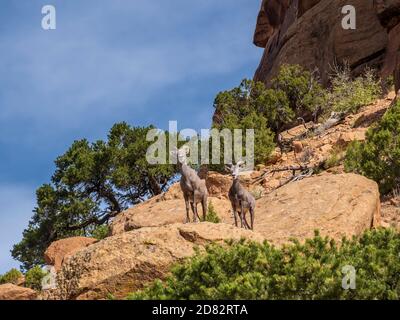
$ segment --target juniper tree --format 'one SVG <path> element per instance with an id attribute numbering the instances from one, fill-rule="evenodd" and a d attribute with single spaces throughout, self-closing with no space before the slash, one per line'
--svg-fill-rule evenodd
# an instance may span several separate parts
<path id="1" fill-rule="evenodd" d="M 55 164 L 56 168 L 50 183 L 42 185 L 36 192 L 37 203 L 28 226 L 23 233 L 23 238 L 12 250 L 13 257 L 23 263 L 23 268 L 28 269 L 37 264 L 43 264 L 43 253 L 50 243 L 56 240 L 71 236 L 88 236 L 97 235 L 98 227 L 105 225 L 123 210 L 144 200 L 165 191 L 171 178 L 176 174 L 176 168 L 171 165 L 149 165 L 146 159 L 146 152 L 151 142 L 146 142 L 146 134 L 154 127 L 132 127 L 125 123 L 120 123 L 113 126 L 106 141 L 101 140 L 91 143 L 85 139 L 75 141 L 65 153 L 56 159 Z"/>

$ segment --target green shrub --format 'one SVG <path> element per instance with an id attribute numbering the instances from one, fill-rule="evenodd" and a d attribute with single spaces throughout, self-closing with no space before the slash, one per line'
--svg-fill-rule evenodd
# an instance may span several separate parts
<path id="1" fill-rule="evenodd" d="M 286 96 L 288 102 L 288 106 L 291 112 L 287 112 L 284 108 L 278 108 L 277 112 L 281 114 L 283 110 L 286 115 L 286 121 L 282 121 L 281 125 L 283 126 L 295 120 L 299 117 L 308 118 L 313 118 L 317 115 L 322 112 L 326 102 L 326 90 L 324 90 L 313 74 L 302 67 L 298 65 L 289 65 L 286 64 L 282 65 L 278 74 L 272 81 L 272 88 L 277 92 L 283 92 Z"/>
<path id="2" fill-rule="evenodd" d="M 99 225 L 101 226 L 97 226 L 91 233 L 91 236 L 96 239 L 100 240 L 104 239 L 109 236 L 110 232 L 110 229 L 108 225 Z"/>
<path id="3" fill-rule="evenodd" d="M 296 65 L 282 65 L 279 73 L 272 81 L 272 87 L 267 89 L 263 82 L 256 82 L 249 80 L 243 80 L 240 86 L 229 91 L 219 93 L 216 98 L 214 104 L 216 111 L 215 124 L 221 124 L 228 115 L 236 116 L 239 120 L 254 112 L 265 117 L 268 127 L 275 132 L 279 132 L 282 127 L 290 125 L 299 117 L 306 117 L 320 110 L 325 104 L 326 93 L 311 73 Z"/>
<path id="4" fill-rule="evenodd" d="M 215 113 L 213 127 L 222 130 L 226 128 L 231 130 L 236 129 L 255 129 L 255 164 L 265 163 L 275 147 L 274 140 L 275 133 L 280 132 L 282 128 L 289 127 L 296 123 L 298 117 L 310 118 L 314 115 L 320 113 L 325 103 L 326 93 L 311 73 L 296 65 L 283 65 L 277 77 L 272 80 L 270 89 L 261 82 L 256 82 L 244 79 L 239 87 L 219 93 L 214 101 Z M 223 169 L 222 168 L 213 168 L 214 170 Z"/>
<path id="5" fill-rule="evenodd" d="M 212 202 L 210 200 L 210 204 L 209 202 L 207 212 L 206 218 L 207 223 L 208 222 L 215 223 L 220 223 L 221 221 L 221 220 L 218 215 L 216 211 Z"/>
<path id="6" fill-rule="evenodd" d="M 26 272 L 25 279 L 25 283 L 26 287 L 36 290 L 41 290 L 42 286 L 42 280 L 47 274 L 47 272 L 43 270 L 40 266 L 36 266 Z"/>
<path id="7" fill-rule="evenodd" d="M 365 232 L 359 239 L 343 240 L 340 246 L 336 245 L 335 241 L 321 237 L 317 232 L 313 239 L 306 240 L 303 245 L 296 241 L 279 249 L 266 242 L 262 244 L 247 241 L 231 242 L 225 246 L 213 244 L 207 247 L 205 254 L 199 252 L 185 263 L 175 266 L 172 270 L 172 274 L 163 282 L 158 280 L 142 291 L 131 294 L 128 299 L 269 299 L 400 299 L 400 234 L 389 228 Z M 356 271 L 356 290 L 343 290 L 342 283 L 345 276 L 343 267 L 352 266 Z"/>
<path id="8" fill-rule="evenodd" d="M 14 268 L 10 270 L 3 275 L 0 275 L 0 284 L 10 283 L 15 284 L 17 284 L 18 280 L 24 275 L 21 272 Z"/>
<path id="9" fill-rule="evenodd" d="M 353 142 L 348 149 L 346 156 L 345 166 L 346 170 L 360 174 L 376 181 L 379 185 L 382 194 L 386 194 L 395 188 L 400 185 L 400 100 L 392 106 L 384 116 L 378 125 L 369 129 L 366 135 L 366 141 L 362 143 L 358 142 Z"/>
<path id="10" fill-rule="evenodd" d="M 331 91 L 328 94 L 327 100 L 329 101 L 331 110 L 336 112 L 355 113 L 362 107 L 375 101 L 381 93 L 381 86 L 379 81 L 375 78 L 374 74 L 371 70 L 367 70 L 362 76 L 352 79 L 350 71 L 348 67 L 346 67 L 342 70 L 337 70 L 331 79 L 332 85 Z"/>
<path id="11" fill-rule="evenodd" d="M 334 146 L 329 156 L 325 162 L 324 167 L 325 170 L 338 166 L 343 163 L 346 153 L 346 148 L 341 146 Z"/>
<path id="12" fill-rule="evenodd" d="M 274 134 L 269 128 L 265 117 L 253 111 L 245 116 L 241 118 L 234 114 L 227 115 L 224 119 L 223 123 L 216 128 L 220 130 L 228 129 L 232 132 L 236 129 L 242 129 L 243 152 L 243 156 L 245 156 L 244 152 L 246 149 L 246 129 L 254 129 L 254 160 L 255 164 L 265 163 L 275 148 L 274 138 Z M 221 146 L 225 147 L 225 142 L 221 141 Z M 223 156 L 223 152 L 221 152 L 221 159 Z M 224 166 L 220 166 L 222 170 Z M 232 138 L 232 143 L 234 142 Z"/>
<path id="13" fill-rule="evenodd" d="M 395 89 L 395 84 L 394 77 L 395 76 L 391 75 L 390 76 L 383 80 L 382 86 L 384 90 L 384 94 L 385 93 L 396 90 Z"/>

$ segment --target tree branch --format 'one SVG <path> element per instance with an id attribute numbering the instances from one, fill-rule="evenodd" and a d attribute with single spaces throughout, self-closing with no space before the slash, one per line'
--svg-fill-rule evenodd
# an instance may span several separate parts
<path id="1" fill-rule="evenodd" d="M 107 214 L 103 217 L 101 218 L 97 217 L 93 217 L 79 224 L 80 225 L 68 226 L 66 229 L 70 231 L 74 231 L 82 229 L 87 227 L 93 224 L 97 225 L 101 225 L 108 221 L 109 219 L 114 217 L 118 215 L 121 212 L 119 212 L 114 211 Z"/>

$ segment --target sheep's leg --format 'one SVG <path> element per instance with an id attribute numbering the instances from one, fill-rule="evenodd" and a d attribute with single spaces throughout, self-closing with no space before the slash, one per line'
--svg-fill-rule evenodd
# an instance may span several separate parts
<path id="1" fill-rule="evenodd" d="M 186 209 L 186 222 L 184 223 L 190 223 L 190 218 L 189 214 L 190 208 L 189 200 L 188 196 L 184 194 L 185 203 Z"/>
<path id="2" fill-rule="evenodd" d="M 245 212 L 243 213 L 243 217 L 245 228 L 246 229 L 251 229 L 246 217 L 247 212 Z"/>
<path id="3" fill-rule="evenodd" d="M 198 222 L 201 222 L 201 219 L 198 212 L 198 205 L 197 201 L 194 205 L 196 213 L 196 217 L 197 215 Z"/>
<path id="4" fill-rule="evenodd" d="M 199 222 L 197 220 L 197 215 L 195 209 L 194 203 L 192 202 L 190 203 L 191 207 L 193 216 L 193 222 L 195 223 Z"/>
<path id="5" fill-rule="evenodd" d="M 237 209 L 235 205 L 232 205 L 232 210 L 235 223 L 235 226 L 238 227 L 238 214 Z"/>
<path id="6" fill-rule="evenodd" d="M 240 204 L 240 214 L 241 224 L 241 228 L 244 228 L 245 227 L 244 218 L 244 207 L 242 201 Z"/>
<path id="7" fill-rule="evenodd" d="M 193 219 L 194 223 L 198 223 L 199 221 L 198 217 L 197 208 L 196 198 L 195 194 L 193 194 L 193 198 L 192 200 L 193 202 L 191 203 L 192 207 L 193 215 Z"/>
<path id="8" fill-rule="evenodd" d="M 207 198 L 203 197 L 202 202 L 203 217 L 203 221 L 206 221 L 207 213 Z"/>
<path id="9" fill-rule="evenodd" d="M 249 224 L 246 217 L 247 213 L 247 209 L 244 209 L 243 214 L 243 218 L 246 230 L 247 229 L 252 229 Z M 250 212 L 250 216 L 251 214 L 251 210 L 249 210 Z"/>
<path id="10" fill-rule="evenodd" d="M 250 212 L 251 226 L 251 230 L 254 230 L 254 222 L 255 214 L 255 210 L 252 206 L 252 208 L 250 208 Z"/>

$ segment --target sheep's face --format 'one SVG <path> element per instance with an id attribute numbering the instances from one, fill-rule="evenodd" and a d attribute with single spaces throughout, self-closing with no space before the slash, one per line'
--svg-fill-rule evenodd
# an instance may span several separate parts
<path id="1" fill-rule="evenodd" d="M 184 147 L 178 150 L 174 150 L 172 153 L 172 154 L 177 156 L 177 159 L 180 164 L 187 164 L 187 158 L 188 148 Z"/>
<path id="2" fill-rule="evenodd" d="M 187 158 L 186 153 L 184 150 L 179 150 L 178 153 L 178 155 L 177 155 L 179 163 L 184 164 L 188 163 L 187 162 Z"/>
<path id="3" fill-rule="evenodd" d="M 244 163 L 241 161 L 236 164 L 237 165 L 226 166 L 227 170 L 230 171 L 231 175 L 234 179 L 238 178 L 240 174 L 242 168 L 241 168 Z"/>
<path id="4" fill-rule="evenodd" d="M 239 165 L 234 165 L 236 166 L 233 166 L 231 170 L 232 170 L 231 174 L 234 179 L 238 178 L 240 174 L 240 169 L 241 169 Z"/>

